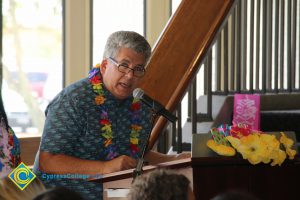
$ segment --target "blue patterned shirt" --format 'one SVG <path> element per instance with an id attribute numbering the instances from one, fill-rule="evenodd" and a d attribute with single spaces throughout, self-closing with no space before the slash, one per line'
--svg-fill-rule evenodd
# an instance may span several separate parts
<path id="1" fill-rule="evenodd" d="M 105 140 L 101 135 L 100 129 L 102 125 L 99 123 L 100 117 L 100 112 L 94 101 L 96 95 L 93 91 L 88 78 L 85 78 L 67 87 L 58 94 L 48 106 L 46 112 L 46 120 L 40 146 L 40 151 L 47 152 L 54 154 L 62 154 L 71 156 L 82 159 L 93 160 L 105 160 L 107 152 L 103 144 Z M 131 123 L 130 108 L 133 98 L 132 96 L 124 100 L 118 100 L 103 86 L 104 93 L 106 100 L 104 104 L 110 120 L 112 124 L 113 136 L 113 142 L 117 148 L 116 150 L 118 155 L 131 155 L 130 150 L 130 141 Z M 79 192 L 85 199 L 102 199 L 102 184 L 87 181 L 83 179 L 79 180 L 57 177 L 47 180 L 48 174 L 41 172 L 38 168 L 38 160 L 36 160 L 34 170 L 38 177 L 48 186 L 64 186 Z M 142 103 L 140 111 L 142 131 L 140 132 L 139 143 L 140 150 L 142 150 L 151 126 L 151 110 Z M 137 158 L 141 155 L 137 154 L 134 158 Z"/>

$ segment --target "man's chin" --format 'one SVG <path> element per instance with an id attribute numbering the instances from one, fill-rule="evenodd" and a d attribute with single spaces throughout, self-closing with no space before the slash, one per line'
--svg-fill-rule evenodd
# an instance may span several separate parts
<path id="1" fill-rule="evenodd" d="M 127 93 L 121 92 L 123 93 L 117 93 L 119 94 L 115 95 L 117 99 L 123 100 L 124 99 L 129 98 L 127 97 L 132 96 L 132 93 L 130 92 L 125 92 Z"/>

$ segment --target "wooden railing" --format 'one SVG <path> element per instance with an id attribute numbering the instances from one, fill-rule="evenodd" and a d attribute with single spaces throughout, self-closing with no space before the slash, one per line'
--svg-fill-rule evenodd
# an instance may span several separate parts
<path id="1" fill-rule="evenodd" d="M 211 114 L 212 106 L 212 95 L 231 95 L 237 93 L 256 93 L 263 94 L 296 93 L 300 93 L 300 41 L 299 37 L 300 33 L 300 1 L 290 0 L 285 1 L 277 0 L 258 0 L 254 1 L 238 0 L 225 25 L 217 37 L 212 49 L 208 52 L 206 61 L 201 68 L 203 68 L 202 74 L 198 75 L 204 80 L 195 80 L 189 92 L 194 97 L 190 98 L 189 105 L 193 105 L 196 99 L 195 90 L 196 81 L 202 81 L 204 90 L 202 94 L 207 96 L 207 112 L 201 114 L 207 118 L 212 118 Z M 197 108 L 189 109 L 189 116 L 195 116 Z M 195 117 L 194 120 L 200 122 Z M 196 132 L 194 127 L 193 133 Z"/>
<path id="2" fill-rule="evenodd" d="M 163 32 L 153 51 L 153 53 L 147 68 L 147 72 L 142 84 L 140 86 L 148 95 L 162 103 L 169 111 L 174 111 L 182 99 L 190 84 L 198 72 L 200 64 L 203 62 L 206 55 L 213 43 L 225 20 L 233 7 L 235 0 L 183 0 Z M 164 128 L 166 123 L 166 119 L 160 118 L 155 125 L 151 135 L 149 148 L 151 148 Z"/>
<path id="3" fill-rule="evenodd" d="M 171 111 L 175 111 L 179 118 L 178 123 L 172 128 L 178 144 L 181 139 L 181 108 L 180 104 L 184 95 L 188 92 L 188 121 L 192 122 L 192 133 L 197 133 L 197 123 L 206 121 L 213 120 L 213 95 L 231 95 L 237 93 L 258 93 L 263 94 L 300 93 L 300 16 L 300 1 L 294 0 L 283 1 L 279 0 L 239 0 L 233 1 L 183 0 L 163 32 L 153 52 L 142 87 L 148 95 L 159 101 Z M 153 129 L 150 141 L 151 148 L 166 125 L 166 120 L 160 118 Z M 200 114 L 197 105 L 199 96 L 199 89 L 206 99 Z M 197 86 L 202 85 L 201 90 Z"/>

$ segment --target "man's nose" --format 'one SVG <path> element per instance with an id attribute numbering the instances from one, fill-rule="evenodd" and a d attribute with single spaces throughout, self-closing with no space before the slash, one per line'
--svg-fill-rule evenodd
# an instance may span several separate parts
<path id="1" fill-rule="evenodd" d="M 126 71 L 126 76 L 130 77 L 130 78 L 134 77 L 134 70 L 130 68 L 129 67 L 127 73 Z"/>

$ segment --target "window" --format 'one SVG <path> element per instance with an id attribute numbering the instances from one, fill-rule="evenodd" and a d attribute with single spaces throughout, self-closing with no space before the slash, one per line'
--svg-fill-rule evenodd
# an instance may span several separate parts
<path id="1" fill-rule="evenodd" d="M 45 1 L 31 0 L 2 0 L 3 32 L 2 39 L 3 59 L 2 57 L 3 74 L 2 95 L 6 112 L 8 116 L 9 124 L 14 130 L 19 137 L 25 136 L 38 135 L 42 133 L 44 122 L 44 111 L 46 106 L 49 102 L 62 88 L 62 0 L 49 0 Z"/>
<path id="2" fill-rule="evenodd" d="M 172 13 L 173 15 L 181 2 L 181 0 L 172 0 L 171 5 L 172 9 Z"/>
<path id="3" fill-rule="evenodd" d="M 121 30 L 134 31 L 138 32 L 139 34 L 144 35 L 144 1 L 140 0 L 94 0 L 93 3 L 93 65 L 102 61 L 103 52 L 107 37 L 113 32 Z"/>

